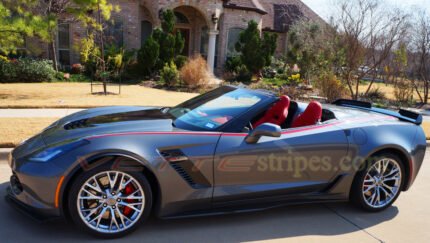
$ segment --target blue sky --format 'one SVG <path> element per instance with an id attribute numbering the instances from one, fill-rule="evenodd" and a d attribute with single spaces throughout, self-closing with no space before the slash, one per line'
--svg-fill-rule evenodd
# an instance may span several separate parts
<path id="1" fill-rule="evenodd" d="M 332 9 L 331 7 L 336 0 L 302 0 L 302 1 L 322 17 L 327 20 L 329 19 L 330 15 L 332 15 Z M 385 0 L 385 2 L 392 5 L 397 6 L 403 9 L 413 8 L 426 9 L 428 14 L 430 14 L 430 0 Z"/>

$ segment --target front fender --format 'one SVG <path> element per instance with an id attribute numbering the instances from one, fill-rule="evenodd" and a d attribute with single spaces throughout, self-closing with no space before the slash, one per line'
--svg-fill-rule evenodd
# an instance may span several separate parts
<path id="1" fill-rule="evenodd" d="M 59 202 L 60 208 L 62 215 L 66 215 L 65 208 L 67 201 L 67 197 L 66 192 L 68 192 L 73 182 L 79 174 L 83 172 L 106 163 L 113 163 L 113 169 L 120 167 L 119 161 L 112 160 L 115 158 L 126 158 L 131 160 L 140 164 L 140 167 L 135 169 L 143 170 L 148 170 L 154 175 L 154 169 L 147 160 L 137 154 L 124 150 L 101 150 L 103 151 L 98 151 L 82 156 L 78 157 L 65 173 L 65 177 L 61 186 L 58 200 Z M 161 190 L 161 186 L 157 185 L 160 190 Z M 107 157 L 109 159 L 102 160 Z"/>

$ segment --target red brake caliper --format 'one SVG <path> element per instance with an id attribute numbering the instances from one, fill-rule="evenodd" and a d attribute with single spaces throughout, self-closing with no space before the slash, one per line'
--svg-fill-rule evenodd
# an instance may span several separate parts
<path id="1" fill-rule="evenodd" d="M 129 195 L 134 192 L 134 187 L 130 184 L 126 186 L 124 192 L 125 195 Z M 128 217 L 132 213 L 132 209 L 128 207 L 125 206 L 123 209 L 123 213 Z M 133 201 L 133 199 L 126 199 L 125 201 L 128 203 L 132 203 Z"/>

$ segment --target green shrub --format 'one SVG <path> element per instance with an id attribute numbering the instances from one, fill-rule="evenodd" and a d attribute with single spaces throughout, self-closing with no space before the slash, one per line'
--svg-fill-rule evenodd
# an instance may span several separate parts
<path id="1" fill-rule="evenodd" d="M 236 57 L 229 57 L 226 62 L 225 67 L 225 71 L 229 72 L 233 77 L 233 81 L 246 82 L 250 82 L 252 79 L 252 74 L 246 67 L 242 62 L 240 57 L 238 56 L 234 56 Z"/>
<path id="2" fill-rule="evenodd" d="M 155 29 L 152 36 L 156 42 L 160 44 L 159 55 L 160 60 L 157 65 L 159 68 L 161 63 L 164 67 L 164 63 L 169 63 L 175 61 L 175 57 L 181 54 L 184 48 L 185 40 L 179 31 L 174 34 L 175 22 L 175 15 L 173 10 L 167 9 L 161 13 L 161 21 L 162 29 Z"/>
<path id="3" fill-rule="evenodd" d="M 274 86 L 269 83 L 263 82 L 255 82 L 257 83 L 252 83 L 247 87 L 251 89 L 256 89 L 256 90 L 260 89 L 272 91 L 272 92 L 277 93 L 279 92 L 279 90 L 278 88 Z"/>
<path id="4" fill-rule="evenodd" d="M 123 47 L 119 47 L 112 45 L 107 48 L 106 50 L 105 57 L 107 68 L 108 73 L 109 71 L 109 76 L 105 78 L 112 80 L 113 81 L 117 81 L 122 79 L 124 71 L 134 62 L 135 51 L 134 49 L 130 50 L 127 50 Z"/>
<path id="5" fill-rule="evenodd" d="M 146 41 L 142 47 L 138 52 L 138 62 L 141 69 L 145 75 L 150 75 L 155 71 L 154 69 L 159 57 L 160 51 L 160 47 L 159 43 L 155 41 L 153 37 L 151 35 Z"/>
<path id="6" fill-rule="evenodd" d="M 275 77 L 276 78 L 264 78 L 263 81 L 265 83 L 272 85 L 276 87 L 281 87 L 287 85 L 289 85 L 289 81 L 284 79 L 280 79 Z"/>
<path id="7" fill-rule="evenodd" d="M 65 79 L 65 73 L 63 72 L 56 72 L 55 76 L 55 80 L 58 81 L 64 81 Z"/>
<path id="8" fill-rule="evenodd" d="M 270 66 L 266 66 L 268 67 L 264 67 L 262 72 L 263 78 L 268 78 L 273 79 L 278 74 L 277 70 Z"/>
<path id="9" fill-rule="evenodd" d="M 175 63 L 178 69 L 180 69 L 187 63 L 188 59 L 188 57 L 181 55 L 179 55 L 175 57 Z"/>
<path id="10" fill-rule="evenodd" d="M 263 70 L 262 74 L 264 78 L 275 78 L 276 75 L 281 75 L 290 71 L 288 65 L 281 59 L 272 57 L 271 60 L 270 65 L 263 68 Z"/>
<path id="11" fill-rule="evenodd" d="M 275 75 L 275 78 L 280 80 L 284 80 L 286 83 L 290 78 L 290 74 L 286 72 L 284 73 L 280 73 Z"/>
<path id="12" fill-rule="evenodd" d="M 5 56 L 0 54 L 0 62 L 7 62 L 8 60 L 9 59 Z"/>
<path id="13" fill-rule="evenodd" d="M 174 86 L 179 80 L 179 73 L 175 63 L 171 62 L 170 65 L 166 63 L 160 73 L 162 83 L 163 81 L 164 83 L 164 84 L 170 87 Z"/>
<path id="14" fill-rule="evenodd" d="M 98 67 L 98 59 L 100 56 L 100 49 L 96 46 L 93 35 L 90 35 L 86 38 L 82 39 L 79 46 L 80 50 L 80 58 L 83 65 L 84 63 L 84 71 L 86 75 L 94 79 L 96 76 L 97 71 Z"/>
<path id="15" fill-rule="evenodd" d="M 89 77 L 82 74 L 71 74 L 69 79 L 65 81 L 68 82 L 82 82 L 86 83 L 87 82 L 91 82 L 91 79 Z"/>
<path id="16" fill-rule="evenodd" d="M 326 97 L 328 102 L 331 102 L 343 97 L 346 95 L 347 91 L 345 86 L 333 73 L 329 72 L 323 72 L 319 77 L 316 83 L 315 84 L 316 88 L 320 91 L 320 95 Z"/>
<path id="17" fill-rule="evenodd" d="M 236 77 L 236 80 L 240 82 L 246 82 L 244 83 L 251 82 L 252 80 L 252 74 L 244 65 L 240 67 L 239 68 L 238 73 Z"/>
<path id="18" fill-rule="evenodd" d="M 243 64 L 239 56 L 236 56 L 232 57 L 228 57 L 225 64 L 225 71 L 235 74 L 237 74 L 242 66 L 243 66 Z"/>
<path id="19" fill-rule="evenodd" d="M 396 102 L 398 106 L 406 106 L 413 102 L 413 95 L 414 91 L 412 86 L 411 83 L 410 83 L 406 81 L 398 81 L 396 85 L 395 86 L 394 95 Z"/>
<path id="20" fill-rule="evenodd" d="M 53 67 L 52 61 L 48 60 L 38 60 L 27 58 L 22 58 L 10 61 L 0 60 L 0 82 L 5 83 L 12 82 L 47 82 L 55 80 L 56 73 Z"/>
<path id="21" fill-rule="evenodd" d="M 240 57 L 242 62 L 252 74 L 256 74 L 260 75 L 263 67 L 270 65 L 273 57 L 275 53 L 277 40 L 277 35 L 273 33 L 269 33 L 265 32 L 262 36 L 258 27 L 258 23 L 253 20 L 248 23 L 248 27 L 240 33 L 239 40 L 235 46 L 236 51 L 240 53 Z"/>

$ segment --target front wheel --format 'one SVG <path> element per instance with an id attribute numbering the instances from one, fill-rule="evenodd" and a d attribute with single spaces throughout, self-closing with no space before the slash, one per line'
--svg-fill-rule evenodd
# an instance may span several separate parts
<path id="1" fill-rule="evenodd" d="M 152 195 L 151 188 L 145 177 L 141 173 L 135 172 L 116 171 L 104 166 L 92 170 L 82 174 L 76 179 L 71 188 L 68 205 L 71 218 L 77 226 L 90 233 L 103 238 L 116 238 L 124 236 L 132 231 L 149 216 L 152 205 Z"/>
<path id="2" fill-rule="evenodd" d="M 393 154 L 383 153 L 373 158 L 365 169 L 358 172 L 351 188 L 351 201 L 359 207 L 367 211 L 374 212 L 382 211 L 392 205 L 399 195 L 403 186 L 404 178 L 404 166 L 399 157 Z"/>

